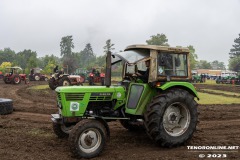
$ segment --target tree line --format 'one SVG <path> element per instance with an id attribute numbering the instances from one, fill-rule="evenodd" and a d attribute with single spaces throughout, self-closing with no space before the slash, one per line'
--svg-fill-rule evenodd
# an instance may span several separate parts
<path id="1" fill-rule="evenodd" d="M 43 69 L 43 73 L 49 74 L 53 72 L 53 68 L 57 65 L 66 69 L 64 71 L 68 70 L 68 73 L 74 73 L 77 68 L 85 68 L 88 70 L 92 68 L 97 66 L 101 67 L 105 65 L 106 52 L 115 50 L 114 45 L 116 45 L 111 42 L 111 38 L 107 40 L 105 46 L 103 46 L 103 50 L 104 54 L 101 56 L 97 56 L 92 47 L 90 43 L 86 44 L 84 49 L 78 52 L 72 52 L 75 46 L 73 40 L 73 36 L 66 36 L 61 38 L 60 45 L 60 52 L 61 57 L 58 57 L 53 54 L 47 55 L 38 58 L 36 52 L 31 50 L 24 50 L 17 53 L 9 48 L 5 48 L 2 50 L 0 50 L 0 71 L 9 66 L 20 66 L 23 70 L 23 72 L 28 74 L 31 68 L 39 67 Z M 190 51 L 190 65 L 192 69 L 199 69 L 197 68 L 206 69 L 225 69 L 224 63 L 216 60 L 212 62 L 209 62 L 205 60 L 198 60 L 198 56 L 195 52 L 194 46 L 190 45 L 186 47 L 188 47 Z M 146 39 L 146 44 L 153 45 L 158 45 L 169 46 L 167 36 L 164 34 L 157 34 L 151 36 L 147 41 Z M 232 59 L 229 60 L 236 59 L 236 55 L 239 59 L 240 55 L 239 51 L 235 54 L 234 48 L 231 52 Z M 235 41 L 239 44 L 239 39 Z"/>

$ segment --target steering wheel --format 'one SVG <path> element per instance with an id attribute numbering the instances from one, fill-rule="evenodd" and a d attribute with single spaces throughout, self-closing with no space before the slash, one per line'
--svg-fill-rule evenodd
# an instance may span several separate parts
<path id="1" fill-rule="evenodd" d="M 135 82 L 137 78 L 137 76 L 135 73 L 131 74 L 132 73 L 126 73 L 126 77 L 125 75 L 124 79 L 129 79 L 127 80 L 134 81 Z M 135 74 L 136 76 L 134 76 Z"/>

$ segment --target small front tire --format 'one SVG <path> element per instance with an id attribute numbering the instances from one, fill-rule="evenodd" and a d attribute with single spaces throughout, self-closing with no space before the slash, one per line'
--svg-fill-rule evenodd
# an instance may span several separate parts
<path id="1" fill-rule="evenodd" d="M 69 135 L 70 149 L 75 157 L 82 158 L 80 157 L 87 158 L 92 158 L 98 156 L 102 151 L 104 147 L 106 142 L 107 132 L 105 127 L 100 121 L 96 120 L 83 119 L 74 126 Z"/>

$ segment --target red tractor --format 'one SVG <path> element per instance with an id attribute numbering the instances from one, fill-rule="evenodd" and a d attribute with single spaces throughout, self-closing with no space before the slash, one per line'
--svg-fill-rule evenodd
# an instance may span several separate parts
<path id="1" fill-rule="evenodd" d="M 89 85 L 94 85 L 96 83 L 101 83 L 102 86 L 104 86 L 104 80 L 105 76 L 104 69 L 103 67 L 95 67 L 97 68 L 93 68 L 92 70 L 93 71 L 89 73 L 88 82 L 89 80 Z"/>
<path id="2" fill-rule="evenodd" d="M 32 81 L 48 81 L 48 79 L 47 75 L 43 74 L 41 74 L 42 69 L 40 68 L 32 68 L 30 73 L 29 76 L 29 80 Z"/>
<path id="3" fill-rule="evenodd" d="M 81 76 L 77 75 L 72 75 L 66 74 L 59 72 L 55 73 L 54 73 L 49 80 L 49 87 L 53 90 L 54 90 L 59 86 L 64 86 L 77 85 L 81 85 L 81 86 L 83 85 L 81 81 Z"/>
<path id="4" fill-rule="evenodd" d="M 26 75 L 27 74 L 20 74 L 20 71 L 22 71 L 22 68 L 18 67 L 8 67 L 6 68 L 7 70 L 5 74 L 3 79 L 6 84 L 10 84 L 11 83 L 15 84 L 19 84 L 22 82 L 20 81 L 25 81 L 25 84 L 27 80 Z"/>

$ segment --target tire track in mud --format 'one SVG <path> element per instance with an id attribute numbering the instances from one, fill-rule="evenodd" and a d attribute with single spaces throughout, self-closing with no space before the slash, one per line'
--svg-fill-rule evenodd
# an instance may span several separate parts
<path id="1" fill-rule="evenodd" d="M 50 123 L 51 121 L 51 115 L 47 114 L 34 113 L 24 112 L 12 112 L 14 113 L 5 116 L 5 118 L 10 118 L 14 120 L 21 121 L 32 122 L 43 123 L 41 122 L 47 123 L 45 122 Z"/>
<path id="2" fill-rule="evenodd" d="M 24 99 L 24 101 L 17 93 L 19 89 L 23 88 L 27 88 L 27 86 L 19 86 L 23 84 L 16 85 L 8 84 L 9 85 L 1 86 L 2 88 L 1 87 L 2 92 L 1 97 L 12 99 L 14 100 L 14 102 L 18 103 L 23 102 L 27 104 L 30 103 L 31 103 L 33 102 L 28 99 Z"/>

